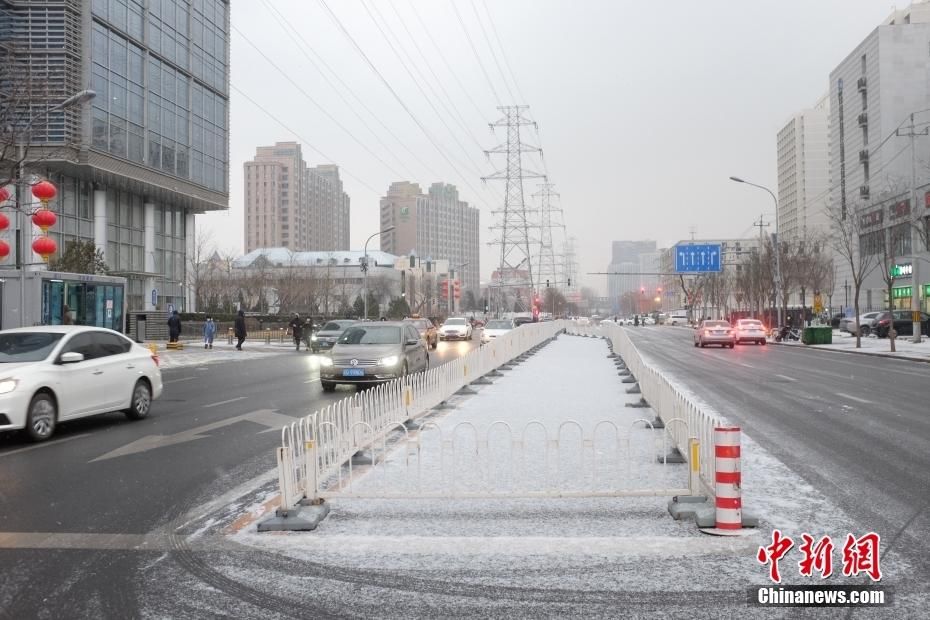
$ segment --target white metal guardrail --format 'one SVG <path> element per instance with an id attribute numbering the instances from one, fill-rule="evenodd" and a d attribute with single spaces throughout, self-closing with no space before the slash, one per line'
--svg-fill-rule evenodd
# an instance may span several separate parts
<path id="1" fill-rule="evenodd" d="M 713 495 L 715 486 L 715 461 L 714 432 L 717 427 L 729 426 L 726 421 L 708 412 L 685 390 L 671 381 L 651 364 L 645 361 L 628 335 L 626 328 L 612 323 L 594 328 L 586 325 L 580 333 L 574 326 L 569 326 L 568 332 L 602 336 L 610 339 L 614 351 L 618 353 L 638 383 L 643 397 L 662 420 L 682 455 L 692 464 L 696 457 L 700 467 L 700 479 L 708 493 Z M 698 456 L 692 453 L 695 449 L 691 438 L 697 439 Z M 675 424 L 672 420 L 682 420 L 685 424 Z"/>
<path id="2" fill-rule="evenodd" d="M 326 480 L 340 476 L 343 466 L 356 454 L 382 441 L 393 431 L 405 428 L 404 423 L 415 420 L 473 381 L 496 369 L 554 336 L 568 326 L 563 320 L 521 326 L 453 361 L 406 378 L 392 381 L 334 403 L 282 429 L 282 445 L 276 450 L 282 510 L 288 510 L 304 499 L 317 499 Z"/>

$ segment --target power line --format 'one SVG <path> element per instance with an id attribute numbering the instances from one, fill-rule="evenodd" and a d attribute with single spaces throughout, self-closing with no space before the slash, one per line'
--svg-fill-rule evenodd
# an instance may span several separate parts
<path id="1" fill-rule="evenodd" d="M 468 181 L 466 176 L 461 174 L 458 168 L 450 159 L 423 124 L 406 104 L 390 83 L 377 68 L 352 35 L 348 31 L 325 0 L 318 0 L 335 24 L 351 43 L 370 68 L 381 81 L 434 147 L 445 161 L 452 167 L 462 180 L 476 196 L 480 195 Z"/>
<path id="2" fill-rule="evenodd" d="M 388 133 L 399 144 L 422 166 L 432 174 L 436 174 L 428 165 L 381 121 L 379 116 L 375 114 L 368 107 L 314 49 L 306 40 L 268 0 L 262 0 L 263 4 L 278 24 L 282 27 L 304 56 L 314 67 L 347 107 L 371 133 L 382 147 L 387 151 L 403 166 L 403 162 L 384 142 L 356 109 L 321 68 L 319 64 L 307 52 L 308 48 L 317 59 L 349 93 L 371 117 L 375 119 Z"/>
<path id="3" fill-rule="evenodd" d="M 504 47 L 499 36 L 494 20 L 485 0 L 481 0 L 490 24 L 492 32 L 500 48 L 504 63 L 507 68 L 516 90 L 521 100 L 525 103 L 529 103 L 522 93 L 515 75 L 510 64 Z"/>
<path id="4" fill-rule="evenodd" d="M 427 95 L 417 78 L 412 73 L 407 63 L 401 55 L 382 26 L 373 14 L 369 5 L 365 0 L 361 0 L 362 5 L 380 33 L 387 43 L 418 90 L 423 96 L 440 121 L 450 134 L 455 142 L 466 155 L 466 165 L 474 166 L 478 177 L 481 173 L 480 166 L 470 158 L 467 150 L 457 137 L 457 132 L 453 131 L 434 103 L 432 99 L 440 100 L 441 104 L 445 107 L 444 103 L 423 75 L 402 46 L 398 45 L 419 75 L 421 80 L 426 83 L 433 93 L 433 97 Z M 387 22 L 375 5 L 374 9 L 380 19 L 388 29 Z M 447 106 L 445 112 L 450 112 Z M 462 127 L 467 131 L 468 127 Z M 481 144 L 476 141 L 480 148 Z"/>
<path id="5" fill-rule="evenodd" d="M 505 74 L 504 74 L 496 53 L 481 19 L 475 2 L 472 0 L 471 5 L 486 43 L 491 53 L 492 58 L 501 76 L 506 89 L 511 98 L 512 103 L 522 103 L 519 101 L 513 101 L 516 99 L 511 90 Z M 522 104 L 528 104 L 528 101 L 523 101 Z"/>
<path id="6" fill-rule="evenodd" d="M 419 23 L 422 30 L 430 41 L 445 66 L 447 71 L 454 79 L 466 97 L 475 109 L 479 116 L 484 120 L 486 119 L 485 113 L 475 101 L 471 94 L 470 90 L 465 87 L 458 76 L 458 72 L 453 69 L 451 65 L 445 57 L 440 46 L 436 42 L 427 26 L 423 21 L 411 0 L 411 4 L 412 12 Z"/>
<path id="7" fill-rule="evenodd" d="M 450 0 L 454 12 L 456 16 L 480 67 L 483 74 L 491 89 L 495 99 L 499 106 L 503 105 L 501 100 L 493 83 L 468 32 L 466 25 L 459 12 L 454 0 Z"/>
<path id="8" fill-rule="evenodd" d="M 311 96 L 296 82 L 235 26 L 230 27 L 251 46 L 288 81 L 338 127 L 383 165 L 394 174 L 400 177 L 405 176 L 396 170 L 382 158 L 377 154 L 366 144 L 358 138 L 347 128 L 343 125 Z"/>
<path id="9" fill-rule="evenodd" d="M 330 163 L 335 163 L 335 160 L 318 148 L 311 142 L 307 140 L 296 131 L 290 127 L 239 88 L 233 82 L 229 86 L 238 93 L 272 120 L 284 129 L 299 139 L 302 145 L 305 145 L 320 155 L 326 161 Z M 361 178 L 353 174 L 350 170 L 340 167 L 340 170 L 348 176 L 354 179 L 360 184 L 378 195 L 380 190 L 375 189 Z"/>

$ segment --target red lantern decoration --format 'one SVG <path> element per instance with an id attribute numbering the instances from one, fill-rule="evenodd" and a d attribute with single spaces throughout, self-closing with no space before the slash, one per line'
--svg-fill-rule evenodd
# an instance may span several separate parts
<path id="1" fill-rule="evenodd" d="M 41 181 L 32 186 L 32 194 L 44 204 L 46 204 L 56 196 L 57 192 L 56 186 L 49 181 L 45 180 L 46 181 Z"/>
<path id="2" fill-rule="evenodd" d="M 10 246 L 4 241 L 0 240 L 0 259 L 5 259 L 10 253 Z"/>
<path id="3" fill-rule="evenodd" d="M 47 262 L 50 255 L 54 254 L 57 249 L 57 245 L 54 240 L 48 237 L 40 237 L 35 239 L 32 245 L 32 248 L 35 253 L 41 256 Z"/>
<path id="4" fill-rule="evenodd" d="M 10 197 L 9 191 L 4 187 L 0 187 L 0 203 L 7 201 Z"/>
<path id="5" fill-rule="evenodd" d="M 10 223 L 9 219 L 8 218 L 5 214 L 1 213 L 0 214 L 0 231 L 5 230 L 9 227 Z"/>
<path id="6" fill-rule="evenodd" d="M 42 229 L 43 233 L 45 232 L 57 222 L 57 216 L 51 211 L 47 209 L 41 209 L 33 213 L 32 220 L 35 225 Z"/>

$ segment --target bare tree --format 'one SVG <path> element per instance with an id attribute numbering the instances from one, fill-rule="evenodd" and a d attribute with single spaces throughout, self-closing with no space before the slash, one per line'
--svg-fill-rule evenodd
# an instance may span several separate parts
<path id="1" fill-rule="evenodd" d="M 193 246 L 193 251 L 186 256 L 188 268 L 185 272 L 186 278 L 188 279 L 187 286 L 195 301 L 196 308 L 204 308 L 208 305 L 203 284 L 211 270 L 215 268 L 212 264 L 211 259 L 215 249 L 212 233 L 204 230 L 196 230 Z"/>
<path id="2" fill-rule="evenodd" d="M 877 265 L 881 251 L 877 246 L 885 240 L 879 231 L 878 237 L 866 230 L 871 227 L 870 221 L 871 213 L 863 213 L 856 209 L 843 210 L 838 206 L 834 206 L 828 213 L 833 233 L 831 242 L 836 255 L 849 271 L 853 289 L 853 306 L 857 321 L 860 314 L 860 295 L 863 282 Z M 861 331 L 856 329 L 856 348 L 861 348 Z"/>

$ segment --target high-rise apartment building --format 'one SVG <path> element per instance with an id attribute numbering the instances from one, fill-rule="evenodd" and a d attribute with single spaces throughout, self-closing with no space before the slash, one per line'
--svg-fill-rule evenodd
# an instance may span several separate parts
<path id="1" fill-rule="evenodd" d="M 930 159 L 930 138 L 915 138 L 916 183 L 920 190 L 917 204 L 913 206 L 910 195 L 913 160 L 907 135 L 912 113 L 919 133 L 930 101 L 930 2 L 923 1 L 894 12 L 845 57 L 830 74 L 830 207 L 838 217 L 858 217 L 862 228 L 860 251 L 876 253 L 879 265 L 867 277 L 863 285 L 861 307 L 879 309 L 888 306 L 882 272 L 891 265 L 881 265 L 883 239 L 895 238 L 894 254 L 920 275 L 921 305 L 925 311 L 928 307 L 924 290 L 930 289 L 930 269 L 925 265 L 926 249 L 920 246 L 915 224 L 924 208 L 924 187 L 930 178 L 923 163 Z M 914 277 L 909 269 L 902 269 L 893 291 L 896 308 L 910 308 Z M 833 259 L 837 269 L 834 298 L 840 298 L 850 305 L 848 261 L 838 255 Z M 924 255 L 915 260 L 914 251 Z"/>
<path id="2" fill-rule="evenodd" d="M 302 155 L 301 146 L 295 142 L 278 142 L 274 146 L 258 147 L 254 159 L 244 163 L 245 219 L 245 248 L 247 253 L 259 248 L 283 247 L 296 251 L 331 251 L 347 249 L 349 245 L 349 196 L 344 192 L 337 165 L 323 165 L 309 169 Z"/>
<path id="3" fill-rule="evenodd" d="M 830 228 L 828 211 L 830 183 L 829 164 L 829 98 L 825 95 L 811 108 L 803 110 L 793 116 L 777 134 L 778 194 L 778 228 L 782 239 L 796 239 L 811 235 L 823 234 Z"/>
<path id="4" fill-rule="evenodd" d="M 158 2 L 138 0 L 0 0 L 0 32 L 6 45 L 0 47 L 10 72 L 1 87 L 23 126 L 11 126 L 16 140 L 28 146 L 27 173 L 49 178 L 60 191 L 52 205 L 60 221 L 49 232 L 62 250 L 69 241 L 90 240 L 101 250 L 112 273 L 127 278 L 125 306 L 131 310 L 195 309 L 190 259 L 194 249 L 194 214 L 228 207 L 229 4 L 227 0 L 162 0 Z M 91 322 L 101 311 L 76 293 L 72 298 L 80 307 L 71 309 L 76 322 Z M 52 109 L 86 87 L 97 93 L 87 104 L 56 110 Z M 63 298 L 61 291 L 51 291 L 41 320 L 52 322 Z M 105 309 L 122 308 L 124 299 L 109 299 Z M 27 251 L 26 263 L 42 262 L 40 258 Z"/>
<path id="5" fill-rule="evenodd" d="M 433 183 L 425 195 L 418 184 L 404 181 L 393 183 L 381 201 L 381 231 L 393 225 L 394 229 L 381 235 L 381 250 L 396 255 L 408 255 L 414 252 L 417 256 L 439 260 L 447 260 L 461 282 L 463 291 L 468 290 L 479 296 L 479 210 L 462 201 L 455 186 L 439 182 Z"/>
<path id="6" fill-rule="evenodd" d="M 630 308 L 621 305 L 621 299 L 625 294 L 635 292 L 638 296 L 644 288 L 654 289 L 657 281 L 655 276 L 641 275 L 648 273 L 653 273 L 657 271 L 654 267 L 657 255 L 657 245 L 655 241 L 635 241 L 623 240 L 612 242 L 612 251 L 611 262 L 608 266 L 608 296 L 611 310 L 615 314 L 621 312 L 625 313 L 630 312 Z"/>

